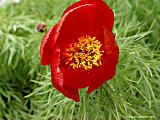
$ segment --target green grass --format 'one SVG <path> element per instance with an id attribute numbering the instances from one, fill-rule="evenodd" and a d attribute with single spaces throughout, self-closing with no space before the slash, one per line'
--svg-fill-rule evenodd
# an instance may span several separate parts
<path id="1" fill-rule="evenodd" d="M 44 66 L 40 65 L 40 61 L 39 48 L 43 34 L 37 32 L 36 27 L 39 22 L 43 21 L 50 26 L 54 25 L 67 6 L 78 0 L 45 0 L 41 1 L 37 0 L 22 0 L 20 4 L 11 4 L 3 6 L 0 10 L 0 120 L 53 120 L 57 119 L 64 120 L 139 120 L 155 120 L 160 119 L 160 58 L 160 11 L 159 7 L 160 1 L 158 0 L 111 0 L 105 0 L 113 10 L 115 14 L 114 34 L 116 32 L 116 38 L 120 51 L 119 61 L 116 74 L 114 78 L 92 93 L 88 97 L 85 92 L 86 88 L 80 90 L 81 98 L 81 102 L 77 103 L 65 97 L 52 86 L 50 78 L 50 70 L 49 66 Z"/>

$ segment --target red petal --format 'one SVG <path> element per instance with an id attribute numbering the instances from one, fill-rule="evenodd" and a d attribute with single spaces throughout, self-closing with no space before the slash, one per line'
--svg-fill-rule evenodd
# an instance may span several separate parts
<path id="1" fill-rule="evenodd" d="M 64 11 L 63 16 L 68 12 L 73 9 L 86 4 L 95 4 L 97 7 L 98 8 L 96 12 L 94 13 L 97 14 L 97 18 L 99 17 L 102 23 L 103 20 L 103 25 L 104 25 L 106 26 L 108 30 L 112 31 L 113 26 L 114 22 L 114 14 L 112 10 L 113 9 L 110 9 L 106 3 L 102 0 L 82 0 L 77 2 L 75 3 L 74 3 L 70 6 Z"/>
<path id="2" fill-rule="evenodd" d="M 60 64 L 60 57 L 59 59 L 60 53 L 59 55 L 60 51 L 58 50 L 54 51 L 57 53 L 57 56 L 55 56 L 55 59 L 57 59 L 55 63 L 53 64 L 51 64 L 51 71 L 52 83 L 54 87 L 58 90 L 65 96 L 73 99 L 77 102 L 80 100 L 79 97 L 79 95 L 78 88 L 73 88 L 69 86 L 68 87 L 65 83 L 63 74 L 59 66 Z"/>
<path id="3" fill-rule="evenodd" d="M 57 33 L 60 33 L 56 35 L 57 41 L 56 45 L 62 48 L 63 48 L 70 43 L 74 42 L 76 40 L 80 37 L 86 35 L 93 35 L 95 33 L 96 27 L 95 29 L 96 11 L 96 5 L 90 4 L 86 4 L 88 5 L 83 5 L 73 9 L 67 12 L 60 20 L 58 24 Z"/>
<path id="4" fill-rule="evenodd" d="M 78 88 L 66 87 L 68 86 L 64 85 L 63 73 L 61 72 L 59 67 L 57 65 L 51 64 L 51 69 L 52 83 L 54 87 L 58 90 L 65 96 L 71 98 L 77 102 L 80 101 L 79 96 Z"/>
<path id="5" fill-rule="evenodd" d="M 94 1 L 98 1 L 96 0 L 82 0 L 74 3 L 70 6 L 64 11 L 63 15 L 64 17 L 65 13 L 69 12 L 70 10 L 78 7 L 86 4 L 94 4 L 98 3 Z M 101 1 L 102 0 L 100 0 L 100 1 Z"/>
<path id="6" fill-rule="evenodd" d="M 66 15 L 64 14 L 66 13 L 70 10 L 82 5 L 83 5 L 83 2 L 79 1 L 74 3 L 65 10 L 62 16 Z"/>
<path id="7" fill-rule="evenodd" d="M 64 15 L 63 15 L 58 23 L 57 33 L 59 33 L 56 36 L 58 46 L 61 46 L 62 48 L 66 47 L 65 45 L 70 43 L 74 41 L 79 37 L 86 35 L 88 35 L 95 36 L 98 30 L 100 32 L 103 32 L 99 29 L 104 27 L 106 28 L 110 31 L 112 31 L 113 24 L 114 20 L 114 15 L 112 11 L 105 2 L 102 1 L 97 3 L 99 4 L 95 4 L 95 2 L 90 2 L 92 1 L 87 2 L 87 0 L 83 1 L 85 2 L 74 4 L 71 6 L 66 10 Z M 85 3 L 87 4 L 84 4 Z M 76 6 L 78 7 L 75 7 Z M 73 8 L 74 7 L 76 8 Z"/>
<path id="8" fill-rule="evenodd" d="M 64 68 L 66 67 L 62 68 L 63 76 L 64 74 L 64 83 L 68 86 L 75 88 L 83 88 L 89 85 L 89 82 L 91 78 L 89 77 L 92 76 L 89 71 L 84 70 L 80 69 L 75 70 L 70 67 L 68 67 Z"/>
<path id="9" fill-rule="evenodd" d="M 99 22 L 100 24 L 97 24 L 97 25 L 96 28 L 100 27 L 98 26 L 100 25 L 104 28 L 110 31 L 112 31 L 113 26 L 114 22 L 114 14 L 112 10 L 113 9 L 110 9 L 106 3 L 102 0 L 83 0 L 86 1 L 94 1 L 97 5 L 97 23 Z"/>
<path id="10" fill-rule="evenodd" d="M 113 34 L 109 31 L 104 31 L 104 51 L 103 66 L 98 69 L 95 69 L 94 73 L 93 73 L 94 75 L 91 81 L 90 82 L 90 83 L 87 93 L 89 93 L 96 89 L 100 86 L 105 82 L 110 79 L 115 75 L 116 70 L 116 66 L 118 62 L 119 50 L 116 44 L 116 42 L 114 38 L 114 34 Z"/>
<path id="11" fill-rule="evenodd" d="M 55 33 L 57 26 L 56 24 L 55 26 L 54 26 L 50 29 L 47 31 L 42 40 L 40 48 L 41 63 L 43 65 L 45 65 L 53 63 L 54 59 L 53 61 L 54 55 L 54 51 L 53 53 L 55 44 L 55 38 L 54 40 Z"/>
<path id="12" fill-rule="evenodd" d="M 81 0 L 77 2 L 76 2 L 71 5 L 64 11 L 63 15 L 65 15 L 65 13 L 69 12 L 69 10 L 73 9 L 82 5 L 89 4 L 95 4 L 99 3 L 106 4 L 103 0 Z"/>

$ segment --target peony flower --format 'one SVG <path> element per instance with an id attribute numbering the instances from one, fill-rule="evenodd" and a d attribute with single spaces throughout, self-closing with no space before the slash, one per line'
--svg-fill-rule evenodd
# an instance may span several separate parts
<path id="1" fill-rule="evenodd" d="M 42 65 L 46 65 L 50 64 L 51 68 L 51 76 L 52 82 L 54 87 L 58 90 L 65 96 L 73 99 L 78 102 L 79 100 L 79 94 L 78 90 L 81 88 L 88 87 L 87 93 L 89 94 L 115 75 L 116 67 L 117 61 L 118 63 L 119 50 L 116 44 L 115 37 L 112 31 L 114 20 L 114 15 L 112 11 L 108 6 L 103 0 L 80 0 L 67 8 L 64 12 L 57 24 L 47 31 L 42 40 L 40 48 L 41 61 Z"/>

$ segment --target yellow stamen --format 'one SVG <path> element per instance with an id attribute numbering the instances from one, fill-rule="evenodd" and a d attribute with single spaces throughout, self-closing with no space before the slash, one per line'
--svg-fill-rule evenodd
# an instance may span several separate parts
<path id="1" fill-rule="evenodd" d="M 85 36 L 79 37 L 77 42 L 71 43 L 67 49 L 66 49 L 64 54 L 66 59 L 65 64 L 71 66 L 73 69 L 82 68 L 86 70 L 92 69 L 94 65 L 98 67 L 102 65 L 102 61 L 101 58 L 103 55 L 104 51 L 102 50 L 100 49 L 102 49 L 102 45 L 100 41 L 95 39 L 97 38 L 96 37 L 92 37 L 87 35 Z"/>

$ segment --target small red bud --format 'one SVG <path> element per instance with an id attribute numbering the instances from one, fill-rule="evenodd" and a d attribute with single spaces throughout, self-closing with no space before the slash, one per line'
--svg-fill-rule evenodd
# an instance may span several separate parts
<path id="1" fill-rule="evenodd" d="M 43 22 L 39 22 L 41 23 L 37 25 L 37 28 L 38 32 L 44 32 L 46 28 L 47 25 Z"/>

